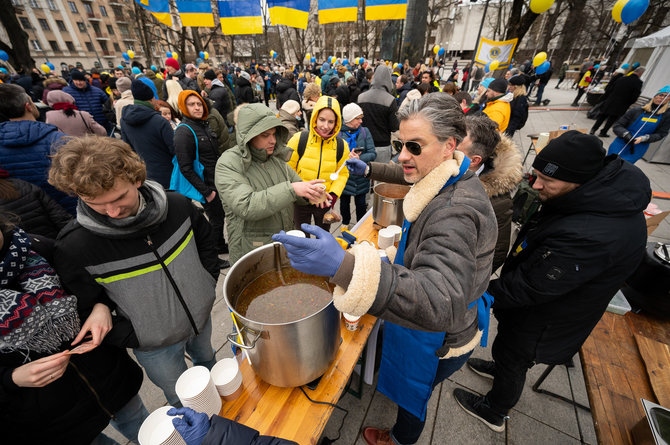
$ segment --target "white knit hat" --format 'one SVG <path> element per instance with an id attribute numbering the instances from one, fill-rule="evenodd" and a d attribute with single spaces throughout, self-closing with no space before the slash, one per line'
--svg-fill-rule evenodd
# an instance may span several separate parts
<path id="1" fill-rule="evenodd" d="M 282 104 L 281 109 L 292 115 L 296 114 L 300 109 L 300 105 L 297 101 L 293 100 L 288 100 Z"/>
<path id="2" fill-rule="evenodd" d="M 363 111 L 360 106 L 355 103 L 350 103 L 343 108 L 342 113 L 342 119 L 345 124 L 350 122 L 359 116 L 363 115 Z"/>

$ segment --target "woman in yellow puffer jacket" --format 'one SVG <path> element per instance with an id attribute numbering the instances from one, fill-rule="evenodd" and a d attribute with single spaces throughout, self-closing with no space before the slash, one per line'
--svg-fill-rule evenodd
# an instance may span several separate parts
<path id="1" fill-rule="evenodd" d="M 331 181 L 330 175 L 338 170 L 345 162 L 349 154 L 348 144 L 338 136 L 342 125 L 340 107 L 338 101 L 334 98 L 326 96 L 321 96 L 314 107 L 310 122 L 308 135 L 303 154 L 300 155 L 299 145 L 301 133 L 295 133 L 286 145 L 294 150 L 288 163 L 305 182 L 314 179 L 325 179 L 327 198 L 323 203 L 304 205 L 294 205 L 294 218 L 295 226 L 299 229 L 302 223 L 310 223 L 314 216 L 314 224 L 328 231 L 330 223 L 324 223 L 323 218 L 326 212 L 334 206 L 337 199 L 341 194 L 347 182 L 349 173 L 347 168 L 342 168 L 339 172 L 339 176 L 336 181 Z M 341 148 L 338 153 L 338 140 Z"/>

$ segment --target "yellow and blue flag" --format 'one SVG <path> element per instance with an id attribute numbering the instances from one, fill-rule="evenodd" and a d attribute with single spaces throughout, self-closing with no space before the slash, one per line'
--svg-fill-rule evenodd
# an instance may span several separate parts
<path id="1" fill-rule="evenodd" d="M 223 35 L 250 34 L 259 34 L 263 33 L 263 25 L 261 8 L 259 0 L 219 0 L 218 5 L 221 27 Z"/>
<path id="2" fill-rule="evenodd" d="M 318 0 L 318 6 L 319 24 L 323 24 L 339 22 L 357 21 L 358 7 L 358 0 Z"/>
<path id="3" fill-rule="evenodd" d="M 180 17 L 183 26 L 192 27 L 215 27 L 211 3 L 209 0 L 176 0 L 176 4 Z"/>
<path id="4" fill-rule="evenodd" d="M 365 20 L 401 20 L 406 18 L 407 10 L 407 0 L 366 0 L 365 7 Z"/>
<path id="5" fill-rule="evenodd" d="M 278 25 L 280 24 L 297 28 L 306 29 L 308 21 L 310 0 L 267 0 L 268 7 L 272 25 Z"/>
<path id="6" fill-rule="evenodd" d="M 136 2 L 142 6 L 152 14 L 159 22 L 168 26 L 172 26 L 172 22 L 169 5 L 169 0 L 136 0 Z"/>

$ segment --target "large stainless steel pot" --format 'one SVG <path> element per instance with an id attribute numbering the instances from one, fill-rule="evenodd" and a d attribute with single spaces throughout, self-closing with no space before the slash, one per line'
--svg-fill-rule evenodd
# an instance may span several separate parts
<path id="1" fill-rule="evenodd" d="M 245 349 L 249 355 L 254 371 L 266 382 L 279 387 L 292 387 L 304 385 L 325 373 L 334 358 L 340 343 L 340 314 L 331 301 L 327 306 L 315 313 L 297 321 L 286 323 L 263 323 L 248 319 L 236 311 L 237 298 L 245 287 L 261 274 L 275 269 L 276 260 L 284 267 L 290 267 L 290 263 L 286 255 L 286 251 L 281 243 L 272 243 L 258 248 L 248 253 L 235 263 L 225 278 L 223 293 L 226 303 L 235 316 L 243 337 L 244 345 L 239 344 L 236 333 L 227 336 L 230 342 Z"/>
<path id="2" fill-rule="evenodd" d="M 381 226 L 386 227 L 390 225 L 395 225 L 402 226 L 404 220 L 403 205 L 404 197 L 411 188 L 405 185 L 385 183 L 378 183 L 373 188 L 373 218 L 374 222 Z"/>

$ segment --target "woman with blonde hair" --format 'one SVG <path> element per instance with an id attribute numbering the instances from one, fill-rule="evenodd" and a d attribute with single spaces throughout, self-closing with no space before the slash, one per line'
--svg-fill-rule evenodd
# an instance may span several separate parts
<path id="1" fill-rule="evenodd" d="M 522 129 L 527 120 L 529 106 L 527 98 L 527 91 L 525 85 L 525 75 L 520 74 L 509 78 L 509 84 L 508 91 L 513 94 L 513 98 L 509 105 L 511 110 L 509 123 L 504 133 L 506 136 L 512 137 L 516 131 Z"/>
<path id="2" fill-rule="evenodd" d="M 182 87 L 176 79 L 169 79 L 165 81 L 165 85 L 167 93 L 167 97 L 166 101 L 175 111 L 179 110 L 179 94 L 183 91 Z"/>
<path id="3" fill-rule="evenodd" d="M 670 85 L 667 85 L 657 92 L 649 103 L 641 108 L 637 107 L 629 110 L 613 125 L 613 131 L 617 136 L 608 149 L 608 154 L 618 154 L 627 161 L 634 163 L 644 155 L 650 143 L 660 141 L 666 137 L 670 129 L 670 113 L 667 112 L 670 101 Z"/>
<path id="4" fill-rule="evenodd" d="M 315 83 L 308 83 L 305 88 L 303 95 L 302 108 L 305 113 L 305 122 L 310 122 L 313 109 L 318 99 L 321 95 L 321 87 Z"/>

